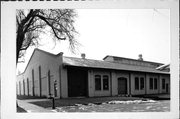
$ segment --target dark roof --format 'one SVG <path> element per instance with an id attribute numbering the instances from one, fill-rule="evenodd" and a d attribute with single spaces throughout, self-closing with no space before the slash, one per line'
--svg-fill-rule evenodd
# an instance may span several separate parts
<path id="1" fill-rule="evenodd" d="M 98 60 L 86 59 L 79 58 L 69 57 L 63 57 L 63 64 L 67 66 L 75 66 L 80 67 L 95 68 L 110 69 L 118 70 L 133 71 L 146 72 L 155 73 L 166 74 L 170 74 L 167 72 L 165 72 L 157 70 L 154 68 L 139 66 L 126 64 L 116 63 L 105 61 Z"/>
<path id="2" fill-rule="evenodd" d="M 127 58 L 123 57 L 115 56 L 108 55 L 104 57 L 103 60 L 104 60 L 109 57 L 111 57 L 116 58 L 129 60 L 141 62 L 151 63 L 161 65 L 163 65 L 163 63 L 154 62 L 150 61 L 144 61 L 146 60 L 140 61 L 136 59 Z"/>

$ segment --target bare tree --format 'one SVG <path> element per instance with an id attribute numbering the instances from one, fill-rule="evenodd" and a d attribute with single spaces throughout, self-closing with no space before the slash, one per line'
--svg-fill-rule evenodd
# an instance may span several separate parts
<path id="1" fill-rule="evenodd" d="M 74 36 L 77 32 L 74 27 L 75 18 L 77 17 L 77 13 L 72 9 L 38 9 L 20 10 L 20 9 L 16 11 L 16 37 L 16 47 L 17 45 L 16 54 L 16 62 L 18 62 L 18 59 L 22 57 L 24 55 L 24 51 L 30 46 L 35 45 L 39 45 L 40 35 L 42 33 L 47 33 L 47 27 L 51 28 L 50 29 L 49 33 L 50 32 L 54 41 L 63 40 L 68 40 L 70 45 L 69 45 L 72 52 L 73 52 L 78 44 L 79 43 L 75 40 L 75 36 Z"/>

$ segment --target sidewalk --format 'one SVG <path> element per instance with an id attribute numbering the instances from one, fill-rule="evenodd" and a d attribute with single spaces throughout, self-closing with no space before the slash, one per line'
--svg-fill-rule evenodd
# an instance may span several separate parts
<path id="1" fill-rule="evenodd" d="M 29 113 L 30 112 L 46 112 L 44 113 L 48 112 L 52 112 L 51 113 L 56 111 L 53 110 L 44 108 L 33 104 L 26 102 L 28 101 L 22 100 L 17 100 L 18 102 L 19 107 L 23 108 L 24 109 Z"/>

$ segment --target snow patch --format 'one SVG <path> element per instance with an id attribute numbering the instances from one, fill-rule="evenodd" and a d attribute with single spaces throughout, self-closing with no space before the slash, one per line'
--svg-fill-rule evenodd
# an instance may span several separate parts
<path id="1" fill-rule="evenodd" d="M 133 104 L 146 103 L 155 103 L 157 101 L 151 100 L 145 100 L 147 101 L 141 100 L 131 100 L 127 101 L 111 101 L 107 103 L 112 104 Z"/>

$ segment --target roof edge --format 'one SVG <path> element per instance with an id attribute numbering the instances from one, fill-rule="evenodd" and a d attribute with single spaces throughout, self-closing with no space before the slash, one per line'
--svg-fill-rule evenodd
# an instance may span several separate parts
<path id="1" fill-rule="evenodd" d="M 48 55 L 57 56 L 59 54 L 56 55 L 46 51 L 42 50 L 38 48 L 35 48 L 26 66 L 26 67 L 22 73 L 17 75 L 18 76 L 24 74 L 27 69 L 27 67 L 28 67 L 31 60 L 33 56 L 36 51 L 42 52 Z"/>

